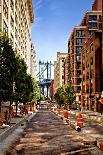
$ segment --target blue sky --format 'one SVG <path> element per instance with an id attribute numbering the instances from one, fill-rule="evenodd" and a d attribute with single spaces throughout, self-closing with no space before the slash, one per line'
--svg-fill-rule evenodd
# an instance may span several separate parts
<path id="1" fill-rule="evenodd" d="M 56 53 L 59 51 L 67 52 L 67 47 L 68 39 L 74 26 L 79 25 L 81 20 L 82 20 L 84 13 L 87 10 L 91 10 L 93 1 L 95 0 L 33 0 L 34 16 L 35 16 L 33 25 L 32 26 L 32 41 L 34 44 L 36 51 L 36 57 L 37 63 L 39 60 L 50 61 L 50 59 L 53 63 L 55 59 L 56 61 Z"/>

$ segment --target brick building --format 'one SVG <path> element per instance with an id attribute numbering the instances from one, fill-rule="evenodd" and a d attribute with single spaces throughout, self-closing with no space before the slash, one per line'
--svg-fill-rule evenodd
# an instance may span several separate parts
<path id="1" fill-rule="evenodd" d="M 64 52 L 60 53 L 62 52 L 57 52 L 57 61 L 54 62 L 54 95 L 59 87 L 60 88 L 64 83 L 65 85 L 65 60 L 68 55 L 68 53 L 62 53 Z"/>
<path id="2" fill-rule="evenodd" d="M 102 59 L 103 57 L 103 2 L 102 4 Z M 103 68 L 103 61 L 102 63 L 102 70 Z"/>
<path id="3" fill-rule="evenodd" d="M 80 24 L 80 26 L 75 26 L 72 32 L 68 42 L 68 69 L 68 81 L 72 81 L 74 88 L 74 90 L 76 94 L 76 101 L 81 102 L 81 49 L 83 45 L 88 39 L 90 36 L 94 34 L 94 32 L 102 32 L 102 11 L 96 11 L 92 10 L 94 11 L 86 11 L 84 16 Z"/>
<path id="4" fill-rule="evenodd" d="M 64 63 L 64 84 L 68 84 L 68 57 L 66 57 Z"/>
<path id="5" fill-rule="evenodd" d="M 95 0 L 92 6 L 92 10 L 102 11 L 102 0 Z"/>
<path id="6" fill-rule="evenodd" d="M 103 89 L 103 78 L 102 61 L 103 61 L 102 56 L 102 33 L 100 32 L 95 32 L 88 40 L 83 46 L 81 52 L 81 65 L 82 83 L 82 89 L 81 93 L 82 103 L 82 109 L 84 110 L 88 110 L 99 111 L 100 109 L 100 108 L 97 101 L 99 98 Z"/>
<path id="7" fill-rule="evenodd" d="M 85 15 L 84 16 L 80 25 L 83 26 L 87 26 L 88 28 L 88 30 L 91 36 L 94 32 L 98 31 L 101 32 L 102 30 L 102 11 L 96 11 L 92 10 L 94 11 L 86 11 Z"/>
<path id="8" fill-rule="evenodd" d="M 72 81 L 74 88 L 75 94 L 76 92 L 76 97 L 77 97 L 79 101 L 81 101 L 80 97 L 81 99 L 81 48 L 83 45 L 83 44 L 89 36 L 88 29 L 86 26 L 75 26 L 69 39 L 68 44 L 68 55 L 69 53 L 68 65 L 69 69 L 68 70 L 68 81 Z"/>

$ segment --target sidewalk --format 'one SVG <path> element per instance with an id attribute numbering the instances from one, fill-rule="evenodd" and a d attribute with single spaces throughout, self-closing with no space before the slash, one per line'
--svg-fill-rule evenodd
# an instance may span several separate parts
<path id="1" fill-rule="evenodd" d="M 100 113 L 91 111 L 83 111 L 75 110 L 71 110 L 69 111 L 68 112 L 68 113 L 76 115 L 77 116 L 80 112 L 83 116 L 83 117 L 88 119 L 94 122 L 99 123 L 99 125 L 103 126 L 103 114 L 101 115 Z"/>
<path id="2" fill-rule="evenodd" d="M 23 132 L 26 125 L 26 121 L 28 121 L 34 117 L 36 113 L 36 112 L 34 113 L 30 113 L 21 118 L 13 118 L 11 119 L 11 123 L 10 127 L 4 128 L 5 129 L 0 129 L 0 155 L 5 155 L 5 151 L 12 146 L 12 143 L 18 139 L 19 135 Z"/>

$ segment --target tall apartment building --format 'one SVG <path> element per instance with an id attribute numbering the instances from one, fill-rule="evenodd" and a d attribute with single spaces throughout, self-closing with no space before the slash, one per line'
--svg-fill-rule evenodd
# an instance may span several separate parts
<path id="1" fill-rule="evenodd" d="M 68 55 L 65 59 L 64 64 L 64 84 L 68 84 Z"/>
<path id="2" fill-rule="evenodd" d="M 54 62 L 54 95 L 56 93 L 57 89 L 61 87 L 65 82 L 65 60 L 68 55 L 68 53 L 65 53 L 57 52 L 57 61 Z"/>
<path id="3" fill-rule="evenodd" d="M 69 77 L 69 81 L 72 81 L 74 88 L 74 90 L 76 93 L 77 98 L 80 98 L 81 94 L 80 95 L 81 89 L 81 47 L 83 46 L 84 40 L 85 42 L 88 37 L 89 37 L 88 28 L 85 26 L 75 26 L 69 39 L 68 43 L 68 47 L 69 61 L 68 59 L 69 63 L 69 71 L 68 69 L 69 74 L 68 72 Z"/>
<path id="4" fill-rule="evenodd" d="M 30 63 L 31 63 L 30 66 L 30 73 L 33 78 L 36 78 L 36 54 L 35 49 L 33 44 L 31 44 L 31 55 L 30 60 L 31 58 Z"/>
<path id="5" fill-rule="evenodd" d="M 76 100 L 79 102 L 81 102 L 81 49 L 83 45 L 94 32 L 99 31 L 101 32 L 102 30 L 102 12 L 100 11 L 87 11 L 85 14 L 83 19 L 80 25 L 81 26 L 75 26 L 69 39 L 68 44 L 68 48 L 69 64 L 68 76 L 69 80 L 67 81 L 72 81 L 74 88 L 74 90 L 76 94 Z"/>
<path id="6" fill-rule="evenodd" d="M 100 108 L 101 104 L 99 104 L 98 100 L 100 97 L 103 90 L 103 78 L 102 61 L 103 63 L 102 54 L 102 36 L 101 32 L 95 32 L 88 40 L 83 46 L 81 52 L 82 68 L 81 66 L 82 78 L 82 89 L 81 93 L 82 103 L 82 108 L 83 110 L 87 110 L 100 111 Z"/>
<path id="7" fill-rule="evenodd" d="M 102 59 L 103 57 L 103 2 L 102 4 Z M 103 68 L 103 63 L 102 65 L 102 70 Z"/>
<path id="8" fill-rule="evenodd" d="M 94 32 L 98 31 L 101 32 L 102 30 L 102 11 L 98 11 L 92 10 L 94 11 L 86 11 L 86 12 L 80 25 L 83 26 L 87 26 L 88 28 L 88 30 L 91 36 Z"/>
<path id="9" fill-rule="evenodd" d="M 21 57 L 24 58 L 25 61 L 27 65 L 28 69 L 27 68 L 28 73 L 30 73 L 30 69 L 31 45 L 31 23 L 33 23 L 34 19 L 32 3 L 32 0 L 0 0 L 0 26 L 2 31 L 8 34 L 9 39 L 10 38 L 14 48 Z"/>
<path id="10" fill-rule="evenodd" d="M 92 6 L 92 10 L 96 10 L 94 11 L 98 10 L 96 11 L 102 11 L 103 7 L 102 6 L 102 0 L 95 0 Z"/>
<path id="11" fill-rule="evenodd" d="M 54 100 L 54 80 L 51 80 L 50 91 L 50 96 L 51 100 Z"/>

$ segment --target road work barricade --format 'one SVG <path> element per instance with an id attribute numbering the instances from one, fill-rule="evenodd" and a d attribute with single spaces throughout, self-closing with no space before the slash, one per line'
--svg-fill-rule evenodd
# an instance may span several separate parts
<path id="1" fill-rule="evenodd" d="M 77 126 L 82 127 L 83 125 L 83 118 L 82 114 L 79 113 L 77 116 Z"/>
<path id="2" fill-rule="evenodd" d="M 0 113 L 0 128 L 2 126 L 5 121 L 5 114 L 4 113 Z"/>
<path id="3" fill-rule="evenodd" d="M 78 126 L 77 125 L 75 121 L 74 121 L 72 116 L 68 116 L 67 122 L 71 127 L 77 131 L 81 131 L 81 128 Z"/>
<path id="4" fill-rule="evenodd" d="M 64 118 L 68 119 L 68 111 L 66 110 L 65 109 L 63 113 L 64 117 Z"/>
<path id="5" fill-rule="evenodd" d="M 103 139 L 99 139 L 98 141 L 97 139 L 97 145 L 99 149 L 103 151 Z"/>

